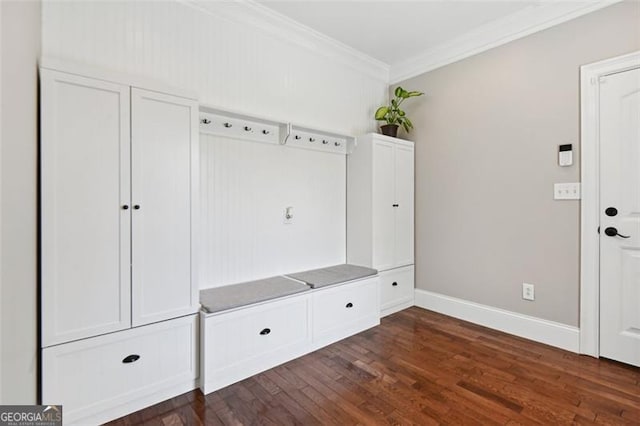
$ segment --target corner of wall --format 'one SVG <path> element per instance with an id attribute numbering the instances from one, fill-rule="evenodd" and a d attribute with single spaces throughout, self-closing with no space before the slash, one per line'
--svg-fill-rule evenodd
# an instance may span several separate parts
<path id="1" fill-rule="evenodd" d="M 37 325 L 37 153 L 38 123 L 37 61 L 40 54 L 41 38 L 41 0 L 0 2 L 0 123 L 0 183 L 0 289 L 0 404 L 34 404 L 37 400 L 37 362 L 38 358 Z"/>

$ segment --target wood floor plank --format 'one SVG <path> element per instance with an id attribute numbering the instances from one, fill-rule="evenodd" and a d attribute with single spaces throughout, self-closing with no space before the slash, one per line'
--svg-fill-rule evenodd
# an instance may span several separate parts
<path id="1" fill-rule="evenodd" d="M 464 425 L 546 425 L 567 424 L 640 425 L 640 369 L 612 361 L 582 356 L 432 312 L 413 307 L 384 318 L 379 326 L 205 396 L 196 390 L 116 420 L 110 424 L 119 426 L 138 425 L 170 426 L 187 425 L 435 425 L 439 424 Z"/>

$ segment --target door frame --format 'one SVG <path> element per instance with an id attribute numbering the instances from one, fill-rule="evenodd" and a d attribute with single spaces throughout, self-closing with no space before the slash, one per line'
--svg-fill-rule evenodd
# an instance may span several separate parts
<path id="1" fill-rule="evenodd" d="M 580 244 L 581 251 L 580 260 L 580 353 L 599 357 L 600 281 L 599 235 L 597 231 L 599 224 L 600 209 L 599 202 L 600 119 L 599 112 L 600 90 L 599 82 L 602 77 L 640 67 L 640 50 L 628 54 L 586 65 L 580 67 L 581 107 L 581 187 L 582 185 Z"/>

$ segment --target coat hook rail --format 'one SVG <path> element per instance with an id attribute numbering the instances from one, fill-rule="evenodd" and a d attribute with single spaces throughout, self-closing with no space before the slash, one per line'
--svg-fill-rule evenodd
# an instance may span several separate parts
<path id="1" fill-rule="evenodd" d="M 204 134 L 208 134 L 237 139 L 248 140 L 258 142 L 277 144 L 283 144 L 288 133 L 288 123 L 280 122 L 273 120 L 256 117 L 246 114 L 228 111 L 223 109 L 201 105 L 200 110 L 200 132 Z"/>

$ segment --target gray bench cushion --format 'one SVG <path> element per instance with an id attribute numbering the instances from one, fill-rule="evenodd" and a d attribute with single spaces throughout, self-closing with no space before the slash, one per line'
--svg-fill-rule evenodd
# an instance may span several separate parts
<path id="1" fill-rule="evenodd" d="M 285 276 L 307 283 L 311 288 L 318 288 L 335 284 L 354 280 L 377 274 L 377 270 L 361 266 L 346 264 L 343 264 L 334 266 L 312 270 L 291 274 Z"/>
<path id="2" fill-rule="evenodd" d="M 209 313 L 218 312 L 247 305 L 290 295 L 309 290 L 310 288 L 305 284 L 280 276 L 255 281 L 201 290 L 200 293 L 200 302 L 204 310 Z"/>

